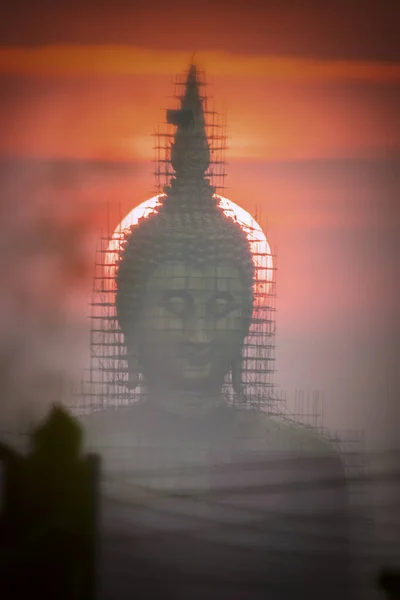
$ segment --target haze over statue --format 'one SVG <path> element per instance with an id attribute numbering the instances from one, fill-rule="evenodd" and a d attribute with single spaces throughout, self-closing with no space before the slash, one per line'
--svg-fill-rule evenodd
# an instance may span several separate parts
<path id="1" fill-rule="evenodd" d="M 321 583 L 339 569 L 341 574 L 324 593 L 324 599 L 346 595 L 347 532 L 343 513 L 347 495 L 341 460 L 326 440 L 295 422 L 254 409 L 244 373 L 252 327 L 256 326 L 260 291 L 250 241 L 242 226 L 224 213 L 208 176 L 211 157 L 198 70 L 191 64 L 179 109 L 167 112 L 168 122 L 176 128 L 168 159 L 173 173 L 156 209 L 126 233 L 117 261 L 115 307 L 125 353 L 128 391 L 144 385 L 146 392 L 142 399 L 130 405 L 92 413 L 82 418 L 89 447 L 103 455 L 105 501 L 104 510 L 105 544 L 102 569 L 103 597 L 124 597 L 139 590 L 148 597 L 242 599 L 285 598 L 299 590 L 299 597 L 321 598 Z M 252 344 L 250 364 L 264 360 L 261 350 L 268 333 Z M 231 386 L 229 400 L 224 390 Z"/>

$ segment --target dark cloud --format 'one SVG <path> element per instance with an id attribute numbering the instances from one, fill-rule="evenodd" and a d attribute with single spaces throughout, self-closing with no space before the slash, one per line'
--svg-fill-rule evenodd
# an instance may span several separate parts
<path id="1" fill-rule="evenodd" d="M 127 2 L 95 2 L 91 0 L 80 2 L 37 2 L 34 6 L 26 0 L 16 0 L 3 12 L 0 24 L 0 42 L 5 45 L 64 43 L 91 44 L 127 44 L 192 51 L 206 48 L 248 53 L 261 53 L 328 58 L 364 59 L 393 61 L 400 58 L 398 27 L 400 20 L 400 5 L 393 0 L 384 0 L 367 6 L 362 0 L 338 0 L 334 3 L 293 0 L 282 2 L 255 0 L 246 3 L 205 0 L 191 3 L 181 0 L 162 2 L 158 0 Z"/>

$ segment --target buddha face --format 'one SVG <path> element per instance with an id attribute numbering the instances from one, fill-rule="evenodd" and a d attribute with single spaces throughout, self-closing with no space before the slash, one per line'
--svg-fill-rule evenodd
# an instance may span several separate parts
<path id="1" fill-rule="evenodd" d="M 218 393 L 233 361 L 239 357 L 247 330 L 244 314 L 249 292 L 242 285 L 237 268 L 229 264 L 195 267 L 179 262 L 168 262 L 156 267 L 147 280 L 140 311 L 131 328 L 124 333 L 128 348 L 134 347 L 148 386 L 162 390 L 184 390 L 197 392 Z"/>

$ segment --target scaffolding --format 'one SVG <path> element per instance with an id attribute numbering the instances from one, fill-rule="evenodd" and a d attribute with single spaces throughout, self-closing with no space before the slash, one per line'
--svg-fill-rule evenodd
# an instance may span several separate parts
<path id="1" fill-rule="evenodd" d="M 365 468 L 365 455 L 364 448 L 365 444 L 364 433 L 362 430 L 332 430 L 326 427 L 324 423 L 324 395 L 322 391 L 318 390 L 313 390 L 312 392 L 296 389 L 294 397 L 293 411 L 287 410 L 285 416 L 288 418 L 309 428 L 321 437 L 327 439 L 342 457 L 344 467 L 348 481 L 354 484 L 363 480 Z"/>
<path id="2" fill-rule="evenodd" d="M 226 401 L 246 409 L 255 409 L 309 427 L 332 442 L 344 456 L 346 468 L 350 475 L 362 473 L 359 449 L 361 437 L 360 432 L 344 437 L 325 428 L 323 424 L 323 400 L 320 394 L 314 392 L 311 398 L 300 391 L 296 393 L 294 410 L 288 409 L 285 397 L 276 389 L 274 383 L 275 361 L 275 339 L 276 257 L 272 253 L 262 228 L 248 213 L 220 194 L 225 188 L 226 171 L 225 152 L 227 148 L 226 118 L 220 118 L 205 92 L 204 74 L 198 83 L 203 93 L 201 97 L 205 119 L 205 125 L 211 160 L 205 175 L 215 191 L 214 197 L 227 217 L 237 222 L 246 233 L 251 249 L 255 271 L 254 286 L 254 306 L 250 330 L 243 347 L 241 378 L 243 393 L 239 395 L 233 391 L 231 372 L 227 374 L 222 392 Z M 101 238 L 96 254 L 92 296 L 90 307 L 90 365 L 70 407 L 76 415 L 94 411 L 132 405 L 146 396 L 146 389 L 143 375 L 139 373 L 139 383 L 135 389 L 128 389 L 127 351 L 117 317 L 115 304 L 117 263 L 120 256 L 125 235 L 142 217 L 146 217 L 160 206 L 174 174 L 171 162 L 171 145 L 174 138 L 174 126 L 166 123 L 159 127 L 154 135 L 154 169 L 155 195 L 134 210 L 112 231 L 110 227 Z M 182 97 L 182 88 L 186 83 L 186 77 L 176 79 L 174 101 L 178 105 Z"/>
<path id="3" fill-rule="evenodd" d="M 142 216 L 146 216 L 159 207 L 174 173 L 171 163 L 171 145 L 174 135 L 173 126 L 165 122 L 163 129 L 159 128 L 154 135 L 155 165 L 154 173 L 156 193 L 153 198 L 139 207 L 136 218 L 121 222 L 114 232 L 109 230 L 102 236 L 96 254 L 90 315 L 91 324 L 90 333 L 91 362 L 87 375 L 83 380 L 73 408 L 76 413 L 80 413 L 133 404 L 144 396 L 146 392 L 142 377 L 136 390 L 129 390 L 126 385 L 128 374 L 126 349 L 117 318 L 115 305 L 117 260 L 121 252 L 121 245 L 130 226 Z M 249 334 L 244 343 L 241 376 L 244 394 L 239 397 L 233 392 L 231 374 L 227 375 L 222 394 L 228 402 L 240 404 L 244 407 L 256 408 L 275 414 L 281 414 L 282 398 L 278 398 L 274 388 L 273 376 L 275 369 L 275 279 L 276 265 L 267 240 L 260 226 L 249 214 L 219 194 L 225 187 L 226 118 L 220 118 L 210 103 L 208 96 L 201 96 L 205 118 L 206 132 L 210 150 L 211 160 L 205 175 L 216 192 L 214 196 L 225 215 L 239 224 L 246 233 L 252 253 L 255 270 L 253 316 Z M 181 100 L 181 89 L 187 79 L 178 77 L 175 83 L 175 103 Z M 199 88 L 205 89 L 204 77 L 200 74 Z"/>
<path id="4" fill-rule="evenodd" d="M 228 149 L 227 142 L 227 121 L 226 114 L 221 114 L 216 111 L 212 97 L 206 95 L 206 85 L 204 72 L 197 69 L 197 84 L 204 93 L 199 96 L 202 102 L 206 133 L 211 158 L 210 163 L 205 175 L 217 192 L 223 192 L 226 188 L 225 182 L 227 177 L 225 156 Z M 154 139 L 154 150 L 155 156 L 153 160 L 154 168 L 154 194 L 162 193 L 175 174 L 171 162 L 171 145 L 175 136 L 175 126 L 167 122 L 161 122 L 153 135 Z M 183 91 L 187 82 L 187 73 L 176 76 L 174 83 L 175 90 L 172 99 L 175 105 L 179 105 L 183 98 Z"/>
<path id="5" fill-rule="evenodd" d="M 145 385 L 140 381 L 136 390 L 128 390 L 127 385 L 128 371 L 126 349 L 117 318 L 115 303 L 116 286 L 115 288 L 116 259 L 119 255 L 125 232 L 121 230 L 100 238 L 100 246 L 97 250 L 92 295 L 90 306 L 90 337 L 91 359 L 87 377 L 83 380 L 74 410 L 80 413 L 132 404 L 145 395 Z M 254 303 L 253 316 L 249 334 L 244 343 L 241 376 L 244 394 L 239 397 L 235 396 L 232 387 L 231 374 L 227 375 L 223 391 L 225 399 L 232 403 L 240 403 L 245 407 L 254 407 L 274 413 L 280 414 L 279 406 L 284 401 L 274 393 L 273 375 L 275 370 L 274 340 L 275 330 L 275 267 L 271 265 L 271 256 L 258 251 L 259 246 L 266 243 L 260 237 L 260 231 L 257 227 L 241 223 L 242 227 L 247 231 L 255 262 Z M 219 201 L 224 205 L 225 199 Z"/>

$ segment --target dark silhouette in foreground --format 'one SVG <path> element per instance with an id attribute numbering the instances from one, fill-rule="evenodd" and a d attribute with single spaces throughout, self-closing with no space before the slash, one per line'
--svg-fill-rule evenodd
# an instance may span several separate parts
<path id="1" fill-rule="evenodd" d="M 396 600 L 400 599 L 400 569 L 382 569 L 378 577 L 378 584 L 380 588 L 384 591 L 388 600 Z"/>
<path id="2" fill-rule="evenodd" d="M 31 437 L 32 451 L 27 457 L 20 455 L 7 446 L 0 444 L 0 458 L 4 466 L 3 512 L 0 516 L 0 586 L 5 598 L 25 598 L 29 595 L 46 599 L 91 600 L 95 598 L 95 561 L 99 466 L 98 456 L 93 455 L 81 458 L 82 434 L 79 424 L 62 407 L 54 406 L 44 423 L 34 430 Z"/>
<path id="3" fill-rule="evenodd" d="M 57 598 L 63 600 L 94 600 L 98 597 L 95 586 L 98 538 L 97 533 L 97 506 L 99 495 L 99 462 L 96 454 L 81 458 L 82 434 L 78 423 L 62 408 L 54 407 L 43 425 L 32 433 L 32 453 L 25 457 L 0 443 L 0 459 L 5 465 L 5 483 L 3 509 L 0 519 L 0 586 L 2 597 L 16 599 L 36 596 L 44 600 Z M 130 544 L 124 544 L 124 537 L 115 532 L 121 562 L 129 560 L 137 587 L 132 589 L 129 581 L 122 576 L 121 587 L 127 589 L 123 596 L 129 598 L 133 591 L 141 598 L 174 598 L 180 584 L 196 589 L 196 581 L 193 588 L 192 574 L 182 566 L 181 573 L 169 572 L 166 560 L 152 564 L 146 562 L 146 537 L 137 536 L 134 556 Z M 400 571 L 383 569 L 377 579 L 377 584 L 387 598 L 392 600 L 400 598 Z M 211 573 L 209 580 L 197 582 L 199 590 L 213 584 Z M 265 597 L 274 596 L 274 588 L 265 591 Z M 138 583 L 148 582 L 142 589 Z M 164 543 L 159 535 L 159 545 Z"/>

